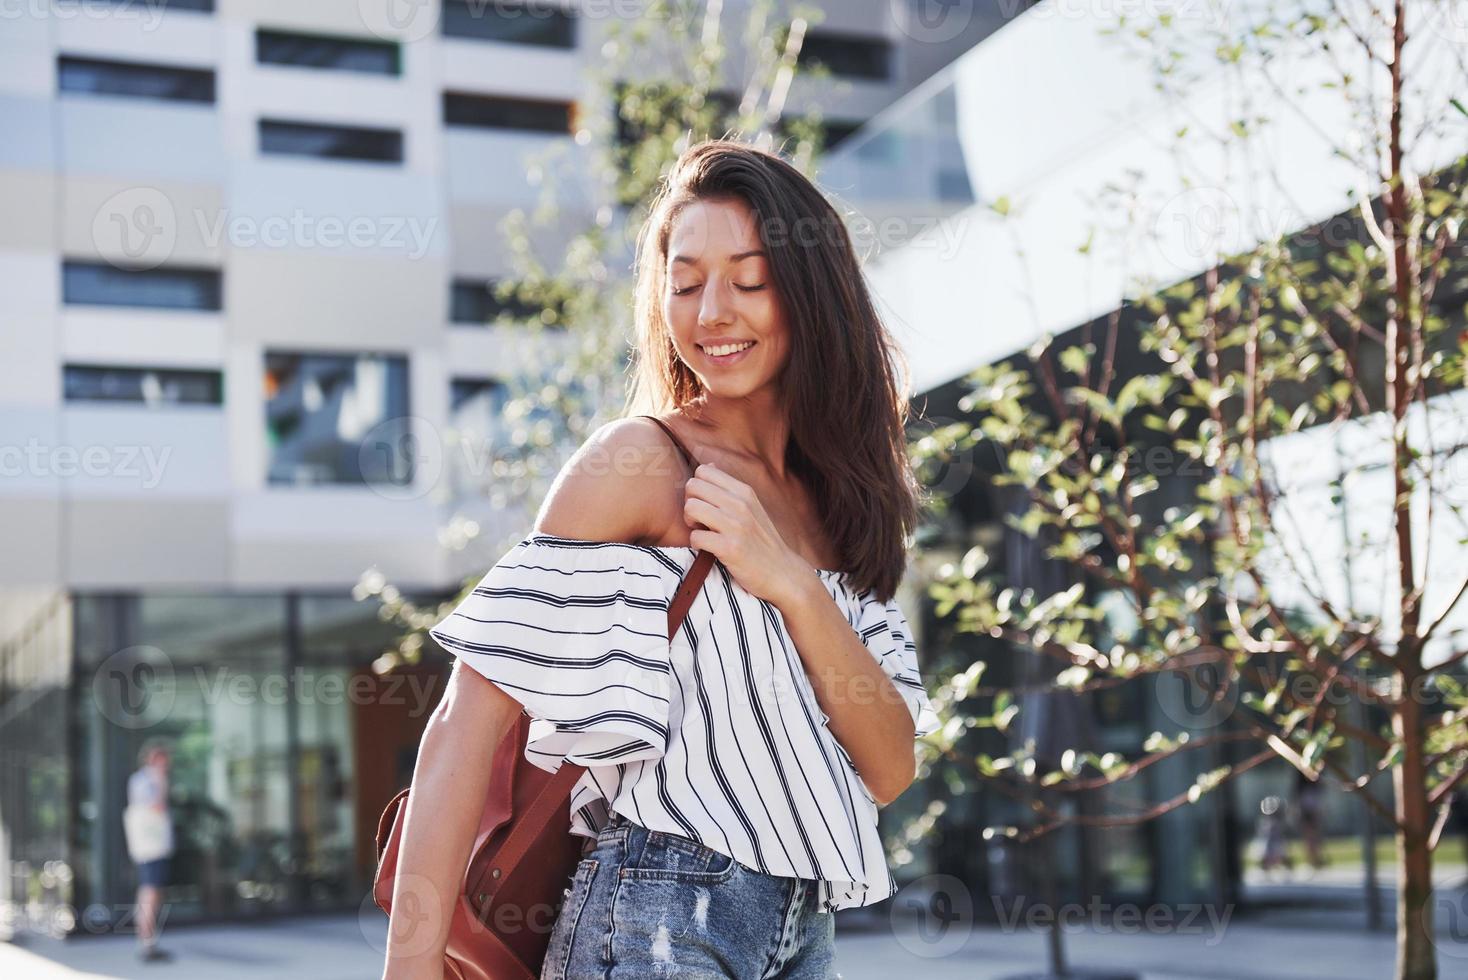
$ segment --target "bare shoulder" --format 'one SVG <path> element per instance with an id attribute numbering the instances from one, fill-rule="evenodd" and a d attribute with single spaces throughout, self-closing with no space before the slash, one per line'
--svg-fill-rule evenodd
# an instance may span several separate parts
<path id="1" fill-rule="evenodd" d="M 635 417 L 613 420 L 598 428 L 561 468 L 536 519 L 535 532 L 582 540 L 615 541 L 638 544 L 656 540 L 670 523 L 681 515 L 681 487 L 686 475 L 684 464 L 666 434 L 655 422 L 645 418 Z"/>

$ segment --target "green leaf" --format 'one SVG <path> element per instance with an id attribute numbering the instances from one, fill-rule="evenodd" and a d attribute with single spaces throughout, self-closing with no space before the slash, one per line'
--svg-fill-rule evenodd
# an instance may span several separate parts
<path id="1" fill-rule="evenodd" d="M 1063 368 L 1075 375 L 1084 375 L 1087 371 L 1092 351 L 1081 345 L 1067 348 L 1060 352 L 1059 359 Z"/>

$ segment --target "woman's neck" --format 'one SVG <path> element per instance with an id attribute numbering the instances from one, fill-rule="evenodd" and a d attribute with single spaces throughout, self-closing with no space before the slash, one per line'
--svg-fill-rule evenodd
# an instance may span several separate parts
<path id="1" fill-rule="evenodd" d="M 705 440 L 714 443 L 715 447 L 745 458 L 762 466 L 774 479 L 783 481 L 786 475 L 785 457 L 789 436 L 789 426 L 772 399 L 758 398 L 721 399 L 704 397 L 683 407 L 682 413 Z"/>

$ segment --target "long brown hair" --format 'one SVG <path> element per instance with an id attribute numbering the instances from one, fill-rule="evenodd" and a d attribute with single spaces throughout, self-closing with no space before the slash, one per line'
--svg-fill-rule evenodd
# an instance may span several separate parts
<path id="1" fill-rule="evenodd" d="M 907 459 L 905 429 L 910 407 L 893 371 L 897 360 L 906 376 L 907 362 L 876 312 L 845 225 L 823 194 L 801 172 L 777 155 L 731 140 L 714 138 L 684 150 L 662 182 L 637 245 L 635 308 L 637 339 L 628 414 L 659 413 L 681 408 L 704 392 L 698 378 L 677 355 L 662 305 L 671 228 L 682 211 L 694 201 L 741 199 L 753 212 L 769 261 L 776 293 L 791 333 L 791 352 L 782 379 L 780 401 L 791 426 L 785 465 L 809 488 L 851 588 L 891 600 L 906 570 L 908 541 L 916 524 L 921 493 Z"/>

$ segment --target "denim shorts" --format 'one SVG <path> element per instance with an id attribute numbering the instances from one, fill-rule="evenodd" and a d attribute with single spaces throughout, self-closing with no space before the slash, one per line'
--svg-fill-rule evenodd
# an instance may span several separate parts
<path id="1" fill-rule="evenodd" d="M 167 882 L 167 876 L 169 865 L 169 857 L 156 859 L 137 864 L 138 884 L 142 886 L 152 886 L 163 887 Z"/>
<path id="2" fill-rule="evenodd" d="M 690 838 L 647 829 L 616 813 L 594 841 L 589 843 L 571 879 L 550 937 L 540 980 L 639 980 L 675 976 L 682 980 L 711 980 L 715 978 L 805 980 L 840 980 L 834 969 L 834 914 L 818 912 L 815 880 L 764 874 Z"/>

